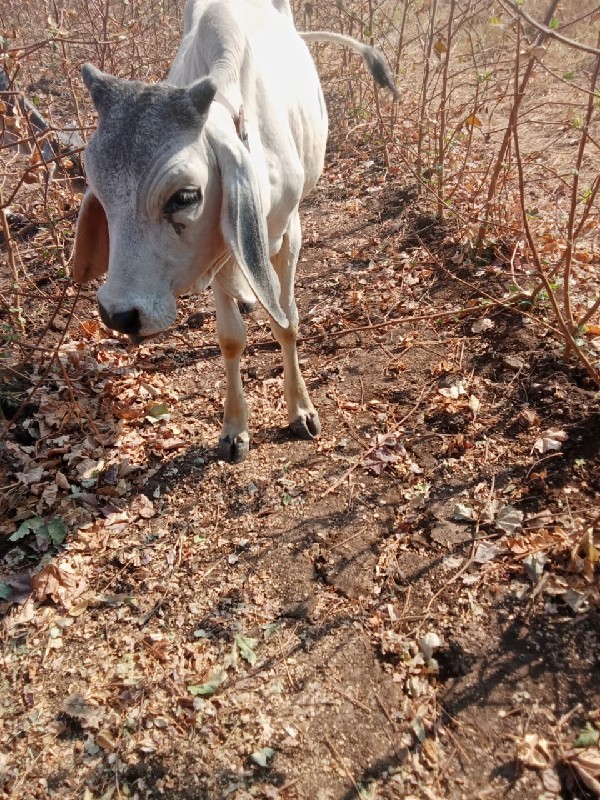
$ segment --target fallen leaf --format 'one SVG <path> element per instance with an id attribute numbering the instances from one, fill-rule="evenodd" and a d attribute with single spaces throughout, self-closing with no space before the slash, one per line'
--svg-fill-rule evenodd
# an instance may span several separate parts
<path id="1" fill-rule="evenodd" d="M 458 399 L 462 395 L 466 394 L 466 390 L 462 381 L 460 381 L 448 387 L 443 387 L 438 390 L 441 395 L 448 398 L 453 399 Z"/>
<path id="2" fill-rule="evenodd" d="M 99 460 L 88 458 L 84 458 L 75 468 L 79 481 L 87 481 L 92 484 L 96 482 L 99 475 L 103 468 L 105 463 L 103 458 Z"/>
<path id="3" fill-rule="evenodd" d="M 477 520 L 477 515 L 475 509 L 472 507 L 462 503 L 457 503 L 454 508 L 452 516 L 453 520 L 471 522 Z"/>
<path id="4" fill-rule="evenodd" d="M 115 740 L 109 732 L 105 730 L 101 730 L 96 736 L 96 742 L 99 747 L 106 751 L 112 752 L 115 750 L 116 746 Z"/>
<path id="5" fill-rule="evenodd" d="M 69 491 L 71 487 L 69 482 L 65 475 L 61 471 L 57 471 L 55 478 L 55 482 L 60 489 L 67 491 Z"/>
<path id="6" fill-rule="evenodd" d="M 480 400 L 476 396 L 472 395 L 469 398 L 469 407 L 473 415 L 473 419 L 476 420 L 481 405 Z"/>
<path id="7" fill-rule="evenodd" d="M 586 594 L 570 588 L 562 596 L 562 598 L 567 605 L 577 614 L 584 613 L 589 609 L 589 600 Z"/>
<path id="8" fill-rule="evenodd" d="M 550 753 L 548 741 L 542 738 L 537 734 L 533 733 L 529 733 L 517 739 L 516 756 L 519 762 L 526 766 L 538 769 L 544 769 L 550 764 Z"/>
<path id="9" fill-rule="evenodd" d="M 526 517 L 525 526 L 528 530 L 541 529 L 546 528 L 552 524 L 554 517 L 549 509 L 545 509 L 537 514 Z"/>
<path id="10" fill-rule="evenodd" d="M 0 582 L 0 600 L 7 600 L 11 598 L 12 592 L 12 588 L 9 584 L 4 582 Z"/>
<path id="11" fill-rule="evenodd" d="M 132 500 L 130 504 L 130 512 L 132 516 L 136 516 L 145 519 L 151 519 L 156 513 L 153 502 L 144 495 L 137 495 Z"/>
<path id="12" fill-rule="evenodd" d="M 34 597 L 40 603 L 49 598 L 58 603 L 64 603 L 77 586 L 78 580 L 76 575 L 52 563 L 45 566 L 42 570 L 32 577 L 31 583 Z"/>
<path id="13" fill-rule="evenodd" d="M 526 408 L 521 410 L 521 411 L 517 417 L 517 421 L 524 427 L 529 427 L 536 426 L 540 424 L 540 418 L 536 411 L 530 408 Z"/>
<path id="14" fill-rule="evenodd" d="M 415 717 L 411 722 L 411 726 L 414 732 L 418 739 L 422 743 L 426 738 L 426 731 L 423 722 L 419 717 Z"/>
<path id="15" fill-rule="evenodd" d="M 168 406 L 165 402 L 152 404 L 148 409 L 146 413 L 155 419 L 158 420 L 164 419 L 168 421 L 170 415 L 170 411 Z"/>
<path id="16" fill-rule="evenodd" d="M 39 503 L 38 504 L 37 509 L 40 513 L 47 509 L 51 509 L 55 504 L 58 494 L 59 486 L 54 482 L 45 486 Z"/>
<path id="17" fill-rule="evenodd" d="M 524 369 L 527 363 L 522 359 L 518 357 L 514 356 L 506 356 L 504 360 L 506 364 L 512 368 L 520 370 Z"/>
<path id="18" fill-rule="evenodd" d="M 489 330 L 495 327 L 495 323 L 489 318 L 482 318 L 477 320 L 472 324 L 471 329 L 473 333 L 479 334 L 487 330 Z"/>
<path id="19" fill-rule="evenodd" d="M 215 693 L 218 689 L 225 681 L 227 677 L 225 671 L 219 668 L 208 681 L 200 685 L 188 685 L 188 690 L 191 695 L 196 696 L 200 695 L 203 696 L 209 696 Z"/>
<path id="20" fill-rule="evenodd" d="M 189 443 L 184 440 L 176 437 L 172 437 L 166 439 L 161 442 L 157 443 L 157 448 L 167 451 L 178 449 L 187 445 Z"/>
<path id="21" fill-rule="evenodd" d="M 513 534 L 522 527 L 522 524 L 524 516 L 522 511 L 518 510 L 512 506 L 508 505 L 499 508 L 496 518 L 495 525 L 509 534 Z"/>
<path id="22" fill-rule="evenodd" d="M 63 520 L 57 517 L 50 521 L 46 526 L 48 537 L 51 543 L 55 545 L 59 545 L 63 543 L 67 534 L 67 527 Z"/>
<path id="23" fill-rule="evenodd" d="M 235 636 L 235 641 L 240 653 L 241 657 L 245 660 L 252 666 L 254 666 L 257 660 L 257 656 L 253 649 L 258 645 L 258 640 L 254 638 L 246 637 L 240 634 Z"/>
<path id="24" fill-rule="evenodd" d="M 492 560 L 502 552 L 504 548 L 499 544 L 488 541 L 482 541 L 477 546 L 473 558 L 476 563 L 483 564 Z"/>
<path id="25" fill-rule="evenodd" d="M 582 766 L 592 774 L 596 776 L 600 776 L 600 751 L 595 748 L 589 748 L 575 754 L 573 760 Z"/>
<path id="26" fill-rule="evenodd" d="M 418 643 L 419 647 L 426 661 L 430 661 L 435 650 L 444 645 L 444 639 L 432 631 L 419 638 Z"/>
<path id="27" fill-rule="evenodd" d="M 251 754 L 251 759 L 258 765 L 264 768 L 268 767 L 268 760 L 273 756 L 275 752 L 272 748 L 265 747 L 258 751 Z"/>
<path id="28" fill-rule="evenodd" d="M 585 726 L 581 731 L 575 743 L 575 747 L 582 748 L 597 745 L 600 739 L 600 732 L 592 726 L 590 722 L 587 722 Z"/>
<path id="29" fill-rule="evenodd" d="M 571 767 L 575 768 L 580 779 L 597 797 L 600 797 L 600 751 L 596 748 L 589 748 L 582 751 L 568 753 L 565 759 Z"/>
<path id="30" fill-rule="evenodd" d="M 476 127 L 481 128 L 482 126 L 482 122 L 476 115 L 472 114 L 465 119 L 466 124 L 472 127 Z"/>
<path id="31" fill-rule="evenodd" d="M 24 538 L 33 532 L 40 530 L 44 525 L 44 519 L 38 516 L 36 517 L 30 518 L 21 523 L 18 529 L 9 537 L 9 541 L 18 541 Z"/>
<path id="32" fill-rule="evenodd" d="M 102 714 L 101 709 L 96 705 L 92 703 L 79 693 L 73 693 L 67 697 L 62 706 L 62 712 L 68 716 L 73 718 L 79 720 L 83 727 L 97 727 Z"/>
<path id="33" fill-rule="evenodd" d="M 541 436 L 535 441 L 534 447 L 541 455 L 551 451 L 559 451 L 561 448 L 563 443 L 569 438 L 565 431 L 552 429 L 543 432 Z"/>
<path id="34" fill-rule="evenodd" d="M 525 569 L 529 578 L 534 585 L 538 583 L 542 576 L 547 559 L 546 555 L 540 552 L 538 553 L 534 553 L 528 556 L 524 561 Z"/>
<path id="35" fill-rule="evenodd" d="M 18 473 L 17 472 L 16 476 L 20 483 L 23 483 L 27 485 L 30 485 L 34 483 L 38 483 L 41 481 L 44 471 L 44 466 L 35 466 L 26 472 Z"/>

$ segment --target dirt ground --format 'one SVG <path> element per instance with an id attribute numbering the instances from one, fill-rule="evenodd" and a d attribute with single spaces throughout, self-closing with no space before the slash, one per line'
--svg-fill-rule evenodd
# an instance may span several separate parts
<path id="1" fill-rule="evenodd" d="M 296 800 L 416 799 L 583 800 L 596 796 L 600 685 L 597 546 L 600 479 L 600 417 L 596 393 L 583 374 L 562 363 L 557 340 L 543 323 L 544 309 L 485 306 L 485 291 L 502 297 L 508 272 L 500 252 L 478 262 L 467 255 L 457 230 L 427 215 L 404 178 L 358 154 L 350 159 L 331 152 L 323 181 L 303 209 L 304 244 L 296 287 L 302 322 L 301 366 L 324 429 L 317 442 L 296 441 L 286 432 L 280 359 L 261 311 L 251 314 L 243 378 L 251 411 L 252 448 L 246 463 L 232 467 L 215 459 L 224 380 L 210 292 L 183 301 L 179 327 L 139 350 L 113 338 L 97 322 L 92 289 L 80 300 L 59 361 L 7 437 L 2 453 L 3 513 L 0 547 L 3 626 L 0 729 L 0 793 L 11 798 L 222 800 L 252 798 Z M 22 527 L 32 517 L 58 520 L 56 529 Z M 69 315 L 61 308 L 58 330 Z"/>

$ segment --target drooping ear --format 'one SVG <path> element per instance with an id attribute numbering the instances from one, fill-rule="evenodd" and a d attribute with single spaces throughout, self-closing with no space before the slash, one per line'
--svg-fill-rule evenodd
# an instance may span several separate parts
<path id="1" fill-rule="evenodd" d="M 91 96 L 95 107 L 99 114 L 103 114 L 114 100 L 118 91 L 119 81 L 118 79 L 99 70 L 91 64 L 87 63 L 82 66 L 81 71 L 83 81 Z"/>
<path id="2" fill-rule="evenodd" d="M 217 85 L 213 79 L 209 77 L 204 77 L 194 83 L 189 87 L 188 92 L 194 106 L 201 115 L 205 115 L 208 111 L 217 91 Z"/>
<path id="3" fill-rule="evenodd" d="M 95 195 L 88 189 L 83 198 L 77 222 L 73 257 L 72 274 L 73 279 L 79 283 L 85 283 L 104 274 L 108 270 L 109 250 L 109 232 L 107 218 L 103 207 Z"/>
<path id="4" fill-rule="evenodd" d="M 263 212 L 258 183 L 248 152 L 240 140 L 233 133 L 227 137 L 208 135 L 209 141 L 216 156 L 221 174 L 223 198 L 221 212 L 221 227 L 224 238 L 234 258 L 257 298 L 274 320 L 283 328 L 289 327 L 289 321 L 280 304 L 280 284 L 269 258 L 268 236 L 266 220 Z"/>

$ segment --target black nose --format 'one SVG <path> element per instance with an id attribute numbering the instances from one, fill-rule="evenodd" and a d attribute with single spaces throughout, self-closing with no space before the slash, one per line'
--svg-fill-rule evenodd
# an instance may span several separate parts
<path id="1" fill-rule="evenodd" d="M 131 335 L 139 334 L 140 326 L 140 320 L 139 311 L 135 308 L 130 309 L 122 312 L 117 312 L 111 315 L 106 310 L 101 303 L 98 303 L 100 316 L 104 324 L 108 327 L 119 332 Z"/>

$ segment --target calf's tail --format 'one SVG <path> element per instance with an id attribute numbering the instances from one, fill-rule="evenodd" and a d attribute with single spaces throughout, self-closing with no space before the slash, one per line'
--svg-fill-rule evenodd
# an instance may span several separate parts
<path id="1" fill-rule="evenodd" d="M 381 51 L 348 36 L 328 31 L 309 31 L 298 33 L 305 42 L 326 42 L 344 46 L 359 54 L 362 58 L 377 84 L 384 88 L 388 88 L 393 94 L 395 100 L 399 95 L 391 69 L 385 57 Z"/>

